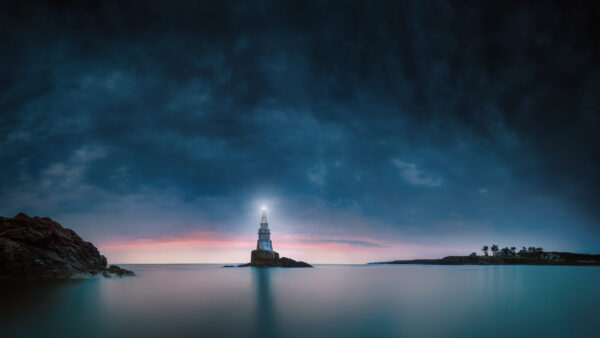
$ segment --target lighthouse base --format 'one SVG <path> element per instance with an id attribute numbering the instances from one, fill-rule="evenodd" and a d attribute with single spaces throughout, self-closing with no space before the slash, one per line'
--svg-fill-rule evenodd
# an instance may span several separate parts
<path id="1" fill-rule="evenodd" d="M 238 265 L 238 267 L 246 267 L 250 266 L 261 267 L 277 267 L 290 268 L 309 267 L 313 267 L 309 264 L 301 261 L 297 261 L 284 257 L 280 258 L 278 253 L 274 251 L 260 250 L 253 250 L 251 254 L 251 262 L 246 264 Z"/>
<path id="2" fill-rule="evenodd" d="M 255 266 L 277 266 L 279 259 L 279 255 L 276 251 L 258 250 L 253 250 L 251 253 L 251 264 Z"/>

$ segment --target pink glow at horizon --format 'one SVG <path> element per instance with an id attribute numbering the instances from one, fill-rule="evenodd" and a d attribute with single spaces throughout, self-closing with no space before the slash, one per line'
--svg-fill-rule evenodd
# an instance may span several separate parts
<path id="1" fill-rule="evenodd" d="M 110 262 L 121 263 L 240 263 L 249 261 L 250 251 L 256 248 L 256 237 L 227 236 L 214 232 L 195 232 L 182 236 L 170 236 L 154 238 L 145 238 L 129 240 L 125 239 L 119 239 L 101 244 L 98 249 L 107 257 Z M 432 258 L 453 254 L 465 254 L 468 250 L 460 248 L 388 242 L 369 238 L 361 238 L 346 236 L 340 237 L 324 238 L 314 235 L 284 234 L 272 237 L 274 248 L 282 256 L 317 264 L 359 264 L 376 261 L 381 261 L 397 259 Z"/>

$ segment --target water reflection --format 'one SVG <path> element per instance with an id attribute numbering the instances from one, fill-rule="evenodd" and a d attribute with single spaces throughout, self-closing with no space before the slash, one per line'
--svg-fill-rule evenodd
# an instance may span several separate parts
<path id="1" fill-rule="evenodd" d="M 252 268 L 254 290 L 256 299 L 256 306 L 257 308 L 255 312 L 256 316 L 255 323 L 256 323 L 254 336 L 268 338 L 273 337 L 277 337 L 277 314 L 275 309 L 271 287 L 271 278 L 272 268 L 256 268 Z"/>
<path id="2" fill-rule="evenodd" d="M 597 267 L 500 266 L 478 267 L 404 266 L 319 266 L 314 269 L 251 268 L 225 269 L 215 265 L 147 265 L 128 267 L 137 272 L 138 277 L 119 279 L 92 278 L 82 281 L 72 280 L 60 283 L 0 284 L 0 337 L 216 337 L 300 337 L 480 337 L 501 337 L 542 336 L 547 337 L 596 336 L 600 329 L 599 297 L 600 271 Z"/>
<path id="3" fill-rule="evenodd" d="M 0 326 L 2 330 L 0 336 L 9 337 L 72 337 L 86 335 L 90 321 L 101 326 L 103 322 L 99 307 L 98 280 L 90 280 L 71 279 L 62 281 L 56 281 L 13 283 L 0 283 Z"/>

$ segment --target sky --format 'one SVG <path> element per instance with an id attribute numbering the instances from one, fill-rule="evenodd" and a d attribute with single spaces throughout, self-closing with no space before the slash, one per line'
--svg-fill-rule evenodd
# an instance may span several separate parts
<path id="1" fill-rule="evenodd" d="M 267 207 L 274 249 L 284 256 L 313 263 L 362 263 L 394 259 L 433 258 L 479 251 L 483 245 L 542 247 L 547 250 L 600 253 L 600 20 L 600 6 L 597 2 L 503 1 L 140 1 L 16 2 L 3 2 L 0 17 L 0 157 L 0 216 L 12 217 L 18 213 L 50 217 L 92 242 L 114 263 L 212 263 L 247 262 L 256 242 L 262 205 Z"/>

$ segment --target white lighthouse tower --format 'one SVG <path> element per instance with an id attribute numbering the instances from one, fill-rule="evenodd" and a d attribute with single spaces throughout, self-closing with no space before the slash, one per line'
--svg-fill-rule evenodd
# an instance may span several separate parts
<path id="1" fill-rule="evenodd" d="M 272 243 L 270 237 L 270 231 L 267 219 L 266 209 L 264 206 L 262 210 L 260 226 L 258 232 L 258 238 L 256 250 L 252 250 L 251 255 L 251 262 L 240 266 L 276 267 L 312 267 L 311 265 L 304 262 L 297 262 L 290 258 L 282 257 L 280 260 L 279 253 L 273 251 Z"/>
<path id="2" fill-rule="evenodd" d="M 256 250 L 251 251 L 251 265 L 256 266 L 280 266 L 279 258 L 279 254 L 273 250 L 272 243 L 270 237 L 270 230 L 268 224 L 266 212 L 266 208 L 263 206 L 262 211 L 260 227 L 258 231 L 258 238 Z"/>
<path id="3" fill-rule="evenodd" d="M 270 231 L 268 227 L 267 217 L 266 213 L 266 209 L 264 206 L 262 209 L 262 213 L 260 227 L 258 233 L 257 250 L 269 251 L 273 251 L 272 244 L 270 237 Z"/>

